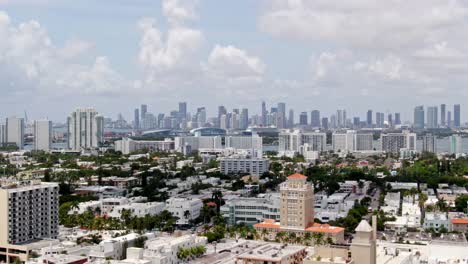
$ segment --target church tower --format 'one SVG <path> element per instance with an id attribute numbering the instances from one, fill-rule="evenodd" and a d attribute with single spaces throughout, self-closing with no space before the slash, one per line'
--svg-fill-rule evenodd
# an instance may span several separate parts
<path id="1" fill-rule="evenodd" d="M 366 220 L 362 220 L 355 230 L 356 233 L 350 247 L 352 257 L 355 261 L 358 260 L 360 264 L 376 264 L 376 216 L 374 215 L 372 219 L 373 225 L 372 228 Z"/>

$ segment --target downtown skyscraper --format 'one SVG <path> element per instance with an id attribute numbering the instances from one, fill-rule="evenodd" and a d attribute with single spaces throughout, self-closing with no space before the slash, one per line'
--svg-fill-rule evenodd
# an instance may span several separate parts
<path id="1" fill-rule="evenodd" d="M 455 104 L 454 107 L 453 125 L 454 127 L 459 128 L 461 126 L 460 113 L 460 104 Z"/>
<path id="2" fill-rule="evenodd" d="M 425 123 L 424 110 L 424 106 L 416 106 L 414 110 L 414 128 L 419 129 L 424 129 Z"/>

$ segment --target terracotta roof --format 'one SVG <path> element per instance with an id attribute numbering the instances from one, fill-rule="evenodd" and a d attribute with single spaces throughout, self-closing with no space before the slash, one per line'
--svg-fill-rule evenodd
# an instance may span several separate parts
<path id="1" fill-rule="evenodd" d="M 305 229 L 305 230 L 310 232 L 329 233 L 335 233 L 344 232 L 344 228 L 340 227 L 331 226 L 327 224 L 320 224 L 314 223 L 313 226 L 310 227 Z"/>
<path id="2" fill-rule="evenodd" d="M 294 173 L 296 174 L 293 174 L 287 177 L 289 179 L 306 179 L 307 177 L 299 173 Z"/>
<path id="3" fill-rule="evenodd" d="M 266 221 L 268 220 L 272 220 L 270 219 L 266 219 L 264 222 L 260 223 L 254 224 L 254 227 L 261 228 L 273 228 L 278 229 L 280 228 L 280 224 L 275 222 L 274 220 L 272 221 Z"/>
<path id="4" fill-rule="evenodd" d="M 468 224 L 468 218 L 453 218 L 452 220 L 452 224 Z"/>

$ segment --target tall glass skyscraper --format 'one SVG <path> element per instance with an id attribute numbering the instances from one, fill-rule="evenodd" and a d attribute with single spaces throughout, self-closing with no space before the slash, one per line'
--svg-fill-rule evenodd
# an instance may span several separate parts
<path id="1" fill-rule="evenodd" d="M 425 122 L 424 113 L 424 107 L 422 106 L 416 106 L 414 110 L 414 128 L 419 129 L 423 129 L 424 127 Z"/>

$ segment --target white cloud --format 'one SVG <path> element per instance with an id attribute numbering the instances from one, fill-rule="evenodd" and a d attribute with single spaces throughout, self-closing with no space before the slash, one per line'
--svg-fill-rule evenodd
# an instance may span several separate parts
<path id="1" fill-rule="evenodd" d="M 94 65 L 82 64 L 77 56 L 86 52 L 92 44 L 79 40 L 71 40 L 63 47 L 56 46 L 45 28 L 38 22 L 34 20 L 22 23 L 16 26 L 11 23 L 8 16 L 5 12 L 0 12 L 0 54 L 0 68 L 2 72 L 2 78 L 0 78 L 0 86 L 12 87 L 6 91 L 14 95 L 21 91 L 27 91 L 31 97 L 46 94 L 50 96 L 62 96 L 66 94 L 80 93 L 95 94 L 112 93 L 124 84 L 118 74 L 113 71 L 106 59 L 97 58 Z"/>
<path id="2" fill-rule="evenodd" d="M 257 57 L 249 55 L 246 51 L 235 47 L 231 45 L 225 46 L 215 45 L 208 58 L 207 62 L 202 65 L 205 71 L 209 76 L 225 80 L 260 80 L 265 72 L 266 65 Z"/>
<path id="3" fill-rule="evenodd" d="M 325 87 L 340 94 L 353 94 L 385 96 L 389 98 L 398 91 L 421 96 L 444 92 L 461 93 L 466 89 L 468 66 L 466 59 L 468 55 L 468 48 L 465 44 L 468 40 L 468 1 L 418 0 L 411 1 L 391 0 L 387 1 L 361 0 L 342 1 L 336 0 L 273 0 L 265 2 L 265 7 L 258 19 L 258 29 L 275 37 L 312 43 L 319 51 L 320 56 L 311 58 L 311 79 L 313 87 Z M 349 50 L 349 56 L 340 56 L 340 50 Z M 320 51 L 321 47 L 326 47 L 327 51 Z"/>
<path id="4" fill-rule="evenodd" d="M 168 19 L 169 23 L 174 24 L 178 24 L 182 23 L 186 21 L 193 20 L 199 18 L 196 12 L 196 8 L 198 1 L 196 0 L 162 0 L 162 8 L 164 16 Z"/>
<path id="5" fill-rule="evenodd" d="M 191 57 L 201 45 L 203 38 L 201 31 L 196 30 L 180 26 L 175 26 L 170 28 L 165 36 L 156 26 L 156 20 L 149 18 L 145 18 L 138 23 L 142 33 L 142 37 L 140 42 L 139 63 L 152 73 L 157 72 L 162 72 L 182 67 Z"/>

